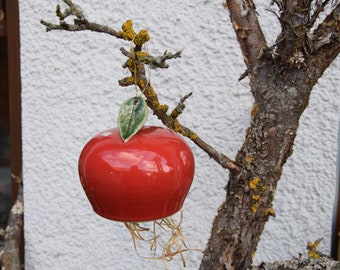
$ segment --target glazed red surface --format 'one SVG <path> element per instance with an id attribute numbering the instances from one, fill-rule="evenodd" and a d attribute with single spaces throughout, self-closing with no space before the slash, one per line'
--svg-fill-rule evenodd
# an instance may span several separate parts
<path id="1" fill-rule="evenodd" d="M 79 158 L 79 174 L 82 186 L 95 212 L 101 216 L 112 220 L 133 222 L 154 220 L 169 216 L 180 210 L 190 188 L 194 175 L 194 158 L 190 148 L 182 138 L 173 131 L 159 127 L 144 127 L 126 143 L 122 141 L 117 128 L 107 130 L 93 137 L 85 146 Z"/>

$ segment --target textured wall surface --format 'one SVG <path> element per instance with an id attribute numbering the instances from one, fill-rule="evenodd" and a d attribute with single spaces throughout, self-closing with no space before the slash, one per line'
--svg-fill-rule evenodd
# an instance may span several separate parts
<path id="1" fill-rule="evenodd" d="M 127 74 L 121 67 L 126 59 L 118 49 L 123 46 L 129 50 L 129 43 L 106 35 L 88 32 L 45 32 L 44 27 L 38 23 L 41 18 L 58 22 L 54 14 L 55 6 L 62 1 L 20 0 L 23 133 L 23 154 L 25 190 L 25 232 L 26 270 L 127 269 L 163 269 L 162 261 L 141 259 L 135 252 L 129 234 L 123 224 L 103 219 L 93 212 L 86 198 L 79 181 L 77 171 L 78 156 L 84 145 L 92 136 L 103 130 L 115 126 L 119 104 L 136 93 L 133 87 L 125 88 L 119 87 L 117 81 Z M 78 4 L 82 7 L 89 19 L 119 29 L 126 19 L 133 19 L 136 30 L 147 28 L 151 36 L 148 46 L 150 54 L 161 54 L 164 50 L 175 51 L 183 48 L 183 55 L 181 59 L 171 61 L 169 70 L 152 70 L 151 80 L 162 102 L 173 108 L 181 97 L 191 91 L 195 94 L 186 102 L 187 107 L 180 120 L 219 150 L 233 158 L 241 145 L 249 122 L 252 101 L 247 78 L 238 83 L 238 77 L 246 70 L 227 12 L 218 0 L 171 1 L 103 0 L 99 1 L 79 0 Z M 304 253 L 307 241 L 323 238 L 320 249 L 324 252 L 330 251 L 332 213 L 335 191 L 337 132 L 340 107 L 339 58 L 326 72 L 313 91 L 309 106 L 302 118 L 293 154 L 285 166 L 283 177 L 279 184 L 274 205 L 277 214 L 267 225 L 255 258 L 255 262 L 289 258 L 299 253 Z M 184 206 L 183 232 L 189 247 L 204 249 L 216 210 L 223 200 L 228 174 L 204 153 L 190 142 L 196 158 L 196 176 Z M 260 19 L 269 43 L 274 41 L 280 27 L 271 12 L 265 11 L 267 1 L 257 1 Z M 197 269 L 202 254 L 193 251 L 184 254 L 188 269 Z M 168 264 L 169 269 L 183 269 L 180 260 L 176 259 Z M 159 121 L 150 115 L 148 124 L 162 125 Z"/>

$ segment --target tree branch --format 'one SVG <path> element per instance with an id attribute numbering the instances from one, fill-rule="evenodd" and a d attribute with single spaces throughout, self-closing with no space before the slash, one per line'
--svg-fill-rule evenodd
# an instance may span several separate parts
<path id="1" fill-rule="evenodd" d="M 308 69 L 309 77 L 311 78 L 315 78 L 316 80 L 310 80 L 314 83 L 316 83 L 317 78 L 319 78 L 334 59 L 337 57 L 340 52 L 340 3 L 338 3 L 336 7 L 328 14 L 324 20 L 314 31 L 311 36 L 311 43 L 312 53 L 309 60 L 310 62 Z"/>
<path id="2" fill-rule="evenodd" d="M 19 177 L 13 176 L 15 178 L 19 185 L 18 193 L 17 198 L 11 209 L 9 217 L 8 225 L 4 231 L 3 229 L 3 237 L 5 241 L 4 249 L 0 254 L 0 258 L 2 269 L 16 270 L 21 269 L 20 254 L 20 247 L 21 235 L 23 224 L 23 189 L 21 180 Z"/>
<path id="3" fill-rule="evenodd" d="M 330 0 L 318 1 L 297 1 L 289 0 L 285 1 L 275 1 L 279 7 L 281 16 L 279 18 L 282 27 L 282 31 L 277 41 L 278 51 L 280 51 L 280 55 L 283 62 L 290 60 L 296 52 L 301 52 L 307 56 L 318 50 L 325 42 L 330 43 L 330 35 L 323 35 L 323 38 L 320 38 L 320 28 L 328 27 L 332 20 L 335 21 L 335 26 L 340 18 L 337 18 L 335 13 L 336 7 L 332 13 L 334 15 L 329 14 L 324 22 L 319 25 L 317 30 L 312 34 L 311 29 L 325 8 L 330 2 Z M 328 34 L 338 32 L 340 31 L 333 28 L 329 28 Z M 314 37 L 318 36 L 316 40 Z M 332 15 L 332 18 L 328 17 Z"/>
<path id="4" fill-rule="evenodd" d="M 175 119 L 182 113 L 185 108 L 185 103 L 184 105 L 185 100 L 189 98 L 193 93 L 194 92 L 190 92 L 190 93 L 181 98 L 180 101 L 175 108 L 171 113 L 171 117 Z"/>
<path id="5" fill-rule="evenodd" d="M 330 0 L 325 0 L 321 3 L 318 2 L 320 1 L 317 1 L 314 13 L 310 16 L 310 19 L 308 24 L 308 28 L 311 29 L 314 25 L 316 21 L 319 17 L 320 13 L 324 11 L 325 7 L 329 4 Z"/>
<path id="6" fill-rule="evenodd" d="M 169 66 L 166 62 L 166 60 L 180 58 L 181 56 L 182 51 L 177 51 L 177 52 L 173 54 L 170 52 L 164 51 L 163 55 L 155 57 L 148 54 L 149 53 L 143 52 L 134 54 L 128 51 L 124 48 L 120 48 L 122 54 L 129 58 L 134 57 L 136 57 L 137 61 L 144 63 L 150 66 L 151 69 L 160 68 L 168 68 Z"/>
<path id="7" fill-rule="evenodd" d="M 258 21 L 257 17 L 255 4 L 250 0 L 227 0 L 227 6 L 229 10 L 230 14 L 230 18 L 238 40 L 240 44 L 244 59 L 247 66 L 249 76 L 250 74 L 251 76 L 258 65 L 258 59 L 262 52 L 267 46 L 265 38 L 261 28 Z"/>
<path id="8" fill-rule="evenodd" d="M 132 21 L 128 20 L 122 25 L 122 31 L 117 31 L 105 26 L 88 21 L 80 9 L 70 0 L 62 0 L 69 7 L 62 13 L 58 4 L 56 10 L 56 14 L 60 20 L 60 24 L 54 24 L 41 20 L 40 22 L 45 26 L 47 31 L 55 30 L 78 31 L 88 30 L 101 33 L 105 33 L 116 37 L 131 41 L 135 44 L 134 50 L 128 51 L 122 48 L 121 51 L 128 59 L 122 67 L 128 67 L 132 75 L 119 81 L 120 86 L 137 85 L 145 96 L 148 105 L 155 115 L 161 120 L 164 125 L 190 139 L 199 147 L 224 168 L 238 172 L 241 168 L 236 162 L 225 155 L 219 152 L 199 137 L 195 132 L 181 124 L 178 120 L 175 114 L 176 108 L 171 114 L 167 114 L 168 106 L 160 104 L 156 93 L 146 78 L 144 64 L 148 65 L 152 68 L 168 68 L 167 60 L 177 58 L 181 56 L 181 50 L 173 54 L 166 51 L 163 55 L 155 57 L 147 54 L 147 52 L 142 51 L 142 45 L 151 38 L 146 30 L 141 30 L 138 34 L 133 30 Z M 70 16 L 75 16 L 74 24 L 68 24 L 63 20 Z"/>
<path id="9" fill-rule="evenodd" d="M 59 19 L 59 24 L 55 24 L 48 22 L 44 20 L 40 20 L 40 23 L 46 26 L 46 31 L 48 32 L 54 30 L 60 30 L 73 31 L 73 32 L 77 31 L 81 31 L 88 30 L 101 33 L 105 33 L 115 37 L 123 39 L 124 37 L 122 33 L 111 28 L 110 27 L 101 25 L 96 23 L 90 22 L 87 20 L 80 8 L 73 4 L 73 2 L 69 0 L 63 0 L 68 7 L 62 13 L 59 5 L 57 5 L 56 10 L 56 14 Z M 69 24 L 65 22 L 65 19 L 70 16 L 75 17 L 74 24 Z"/>
<path id="10" fill-rule="evenodd" d="M 313 48 L 315 52 L 316 51 L 320 50 L 324 45 L 328 45 L 333 42 L 333 48 L 335 44 L 335 52 L 340 46 L 340 3 L 338 3 L 336 7 L 327 15 L 323 22 L 319 24 L 319 25 L 314 31 L 312 35 Z"/>
<path id="11" fill-rule="evenodd" d="M 64 30 L 73 32 L 80 31 L 89 30 L 95 32 L 108 34 L 117 38 L 119 38 L 123 39 L 123 37 L 120 32 L 118 32 L 112 28 L 95 23 L 80 24 L 78 25 L 74 24 L 72 25 L 62 21 L 58 24 L 53 24 L 42 20 L 39 22 L 45 26 L 46 26 L 46 31 L 48 32 L 54 30 Z"/>
<path id="12" fill-rule="evenodd" d="M 241 168 L 236 162 L 223 154 L 214 149 L 214 148 L 203 140 L 193 131 L 180 123 L 177 118 L 178 116 L 174 111 L 176 111 L 176 107 L 172 112 L 171 114 L 167 114 L 168 106 L 160 103 L 157 95 L 153 88 L 147 79 L 145 73 L 145 69 L 143 63 L 137 63 L 136 65 L 131 63 L 131 59 L 130 57 L 125 66 L 129 67 L 130 72 L 132 73 L 132 77 L 128 77 L 121 80 L 118 83 L 122 86 L 134 85 L 137 80 L 137 85 L 140 89 L 146 98 L 146 102 L 155 115 L 161 120 L 164 125 L 178 133 L 190 139 L 198 146 L 208 154 L 210 158 L 212 158 L 219 164 L 224 168 L 234 171 L 239 171 Z"/>
<path id="13" fill-rule="evenodd" d="M 277 40 L 277 49 L 280 53 L 280 56 L 283 63 L 289 61 L 297 51 L 300 51 L 308 53 L 309 51 L 307 39 L 310 28 L 307 26 L 310 21 L 311 3 L 314 1 L 300 1 L 289 0 L 281 2 L 280 7 L 280 16 L 279 21 L 280 21 L 282 30 Z"/>

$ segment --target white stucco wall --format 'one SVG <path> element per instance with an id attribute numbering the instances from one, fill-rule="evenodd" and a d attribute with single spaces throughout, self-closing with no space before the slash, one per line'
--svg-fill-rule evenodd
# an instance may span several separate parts
<path id="1" fill-rule="evenodd" d="M 78 179 L 77 164 L 79 153 L 90 137 L 105 129 L 115 126 L 119 103 L 135 94 L 134 87 L 124 88 L 119 87 L 117 81 L 129 73 L 120 67 L 126 58 L 119 51 L 119 47 L 129 48 L 129 43 L 101 34 L 86 32 L 54 32 L 46 33 L 39 20 L 43 18 L 57 22 L 54 14 L 55 6 L 62 1 L 20 0 L 23 143 L 23 167 L 25 206 L 26 270 L 127 269 L 164 269 L 161 261 L 141 259 L 135 252 L 128 232 L 122 224 L 101 218 L 92 211 Z M 218 0 L 170 1 L 104 0 L 98 1 L 78 0 L 89 19 L 118 29 L 126 19 L 133 19 L 136 29 L 147 28 L 152 38 L 148 44 L 149 53 L 160 54 L 166 49 L 172 51 L 183 49 L 183 59 L 170 61 L 170 69 L 152 71 L 151 79 L 161 101 L 173 108 L 180 97 L 191 91 L 195 94 L 186 102 L 187 107 L 180 120 L 216 148 L 230 156 L 234 157 L 243 140 L 248 123 L 252 101 L 247 78 L 238 83 L 238 78 L 245 68 L 239 48 L 226 11 Z M 254 261 L 285 259 L 304 251 L 307 242 L 323 237 L 320 249 L 324 252 L 330 251 L 332 210 L 335 192 L 337 133 L 340 108 L 339 75 L 340 62 L 338 58 L 330 67 L 313 91 L 309 106 L 302 118 L 293 155 L 284 168 L 284 173 L 276 194 L 275 207 L 277 216 L 268 222 Z M 222 202 L 228 173 L 216 164 L 204 153 L 190 142 L 196 158 L 196 177 L 184 206 L 183 232 L 189 247 L 204 249 L 217 208 Z M 259 0 L 257 4 L 268 40 L 272 42 L 278 31 L 278 25 L 271 13 L 263 11 L 267 2 Z M 201 256 L 198 252 L 185 253 L 188 269 L 197 269 Z M 180 261 L 176 260 L 168 265 L 170 269 L 182 269 Z M 162 125 L 151 115 L 148 124 Z"/>

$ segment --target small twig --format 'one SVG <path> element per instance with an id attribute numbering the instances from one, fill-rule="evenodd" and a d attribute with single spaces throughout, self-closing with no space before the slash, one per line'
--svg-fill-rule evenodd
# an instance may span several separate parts
<path id="1" fill-rule="evenodd" d="M 64 18 L 61 17 L 62 13 L 60 11 L 60 7 L 61 6 L 57 5 L 57 16 L 61 19 L 63 19 L 70 15 L 72 15 L 76 16 L 79 20 L 87 22 L 85 21 L 87 21 L 83 13 L 79 7 L 75 5 L 72 1 L 68 0 L 63 0 L 64 3 L 69 6 L 70 10 L 66 9 L 66 13 Z"/>
<path id="2" fill-rule="evenodd" d="M 150 66 L 151 69 L 160 68 L 167 68 L 170 66 L 164 61 L 172 59 L 180 58 L 181 56 L 182 51 L 178 51 L 174 54 L 170 52 L 165 51 L 162 56 L 153 56 L 148 54 L 146 55 L 134 55 L 130 52 L 128 51 L 124 48 L 120 48 L 122 54 L 129 58 L 135 58 L 140 62 L 144 63 Z"/>
<path id="3" fill-rule="evenodd" d="M 310 19 L 308 23 L 308 27 L 311 28 L 312 28 L 315 22 L 318 18 L 321 12 L 323 12 L 325 7 L 330 1 L 331 0 L 325 0 L 321 3 L 323 4 L 318 4 L 316 5 L 317 7 L 316 11 L 312 14 Z"/>
<path id="4" fill-rule="evenodd" d="M 171 117 L 174 119 L 175 119 L 182 113 L 185 108 L 185 104 L 184 103 L 186 99 L 190 97 L 193 93 L 191 91 L 190 93 L 181 98 L 180 101 L 175 108 L 171 113 Z"/>
<path id="5" fill-rule="evenodd" d="M 284 9 L 284 4 L 282 0 L 272 0 L 270 4 L 271 5 L 276 4 L 280 11 L 283 11 Z"/>
<path id="6" fill-rule="evenodd" d="M 54 30 L 62 30 L 74 32 L 87 30 L 95 32 L 108 34 L 117 38 L 123 39 L 123 35 L 120 32 L 113 29 L 107 26 L 104 26 L 96 23 L 92 23 L 90 22 L 86 24 L 81 24 L 77 25 L 73 24 L 69 24 L 65 22 L 61 21 L 60 24 L 55 24 L 47 22 L 43 20 L 39 22 L 45 26 L 46 26 L 46 31 L 48 32 Z"/>
<path id="7" fill-rule="evenodd" d="M 60 21 L 59 24 L 55 24 L 48 22 L 44 20 L 40 20 L 40 23 L 46 27 L 47 32 L 54 30 L 78 31 L 90 30 L 94 32 L 105 33 L 116 37 L 117 38 L 124 39 L 122 31 L 117 31 L 107 26 L 102 25 L 88 21 L 83 13 L 80 8 L 79 8 L 70 0 L 63 0 L 70 8 L 66 8 L 64 12 L 61 11 L 59 5 L 57 5 L 56 10 L 56 14 Z M 64 19 L 70 16 L 75 16 L 74 24 L 65 23 Z"/>
<path id="8" fill-rule="evenodd" d="M 141 61 L 149 65 L 152 69 L 160 67 L 161 68 L 168 68 L 169 66 L 165 61 L 170 59 L 174 59 L 182 57 L 181 56 L 182 51 L 180 50 L 173 54 L 170 52 L 165 51 L 163 55 L 158 57 L 153 57 L 148 55 L 144 57 L 141 58 Z"/>
<path id="9" fill-rule="evenodd" d="M 337 51 L 339 51 L 339 47 L 338 36 L 336 33 L 338 32 L 339 26 L 338 21 L 339 23 L 339 18 L 338 18 L 340 10 L 340 2 L 338 2 L 336 6 L 324 19 L 313 32 L 312 37 L 311 35 L 312 41 L 311 39 L 312 44 L 311 44 L 314 53 L 319 51 L 324 48 L 326 51 L 327 49 L 327 55 L 331 55 L 328 51 L 327 47 L 324 45 L 328 45 L 332 43 L 337 44 Z"/>
<path id="10" fill-rule="evenodd" d="M 248 76 L 249 72 L 249 71 L 247 68 L 246 71 L 241 74 L 238 80 L 239 81 L 243 80 L 244 78 Z"/>

